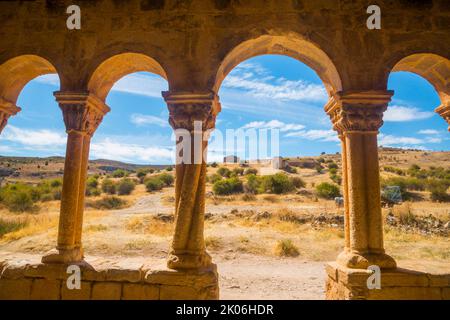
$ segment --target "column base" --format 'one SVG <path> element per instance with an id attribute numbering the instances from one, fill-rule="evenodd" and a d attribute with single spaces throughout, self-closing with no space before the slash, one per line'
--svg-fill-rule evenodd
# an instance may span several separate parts
<path id="1" fill-rule="evenodd" d="M 167 267 L 174 270 L 197 269 L 209 268 L 212 264 L 212 259 L 210 255 L 206 251 L 201 253 L 195 254 L 191 253 L 181 252 L 172 251 L 168 256 Z"/>
<path id="2" fill-rule="evenodd" d="M 82 247 L 77 247 L 72 249 L 60 249 L 56 248 L 51 250 L 45 254 L 42 258 L 42 263 L 49 264 L 63 264 L 79 262 L 83 261 L 84 256 Z"/>
<path id="3" fill-rule="evenodd" d="M 337 263 L 342 266 L 347 268 L 356 269 L 367 269 L 369 266 L 374 265 L 378 266 L 381 269 L 395 269 L 397 266 L 396 261 L 390 256 L 384 253 L 362 253 L 347 251 L 343 251 L 338 255 L 337 259 Z"/>

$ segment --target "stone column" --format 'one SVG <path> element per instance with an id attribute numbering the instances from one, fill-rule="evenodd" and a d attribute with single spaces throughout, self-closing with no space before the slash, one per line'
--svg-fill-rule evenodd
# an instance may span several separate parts
<path id="1" fill-rule="evenodd" d="M 17 106 L 13 103 L 0 97 L 0 134 L 6 125 L 8 120 L 10 117 L 15 115 L 22 110 L 21 109 L 21 108 Z"/>
<path id="2" fill-rule="evenodd" d="M 110 110 L 104 103 L 94 96 L 84 92 L 55 92 L 55 96 L 62 111 L 65 125 L 68 136 L 67 141 L 65 162 L 58 233 L 57 247 L 46 254 L 42 259 L 42 263 L 67 263 L 79 261 L 83 260 L 83 252 L 81 244 L 82 222 L 84 207 L 84 199 L 88 160 L 90 139 L 106 113 Z"/>
<path id="3" fill-rule="evenodd" d="M 342 142 L 343 184 L 343 193 L 345 200 L 346 221 L 345 226 L 346 246 L 344 250 L 338 257 L 337 261 L 344 266 L 352 268 L 366 268 L 370 265 L 376 265 L 382 268 L 395 268 L 396 264 L 393 258 L 385 254 L 383 242 L 383 225 L 382 218 L 377 139 L 378 131 L 383 123 L 382 116 L 393 93 L 392 91 L 359 91 L 357 92 L 340 92 L 334 95 L 325 107 L 325 110 L 332 120 L 334 129 L 339 133 Z"/>
<path id="4" fill-rule="evenodd" d="M 437 108 L 435 110 L 441 117 L 445 119 L 448 124 L 449 124 L 448 131 L 450 131 L 450 95 L 449 97 L 448 95 L 446 100 L 443 100 L 442 104 Z"/>
<path id="5" fill-rule="evenodd" d="M 162 92 L 168 105 L 169 111 L 169 121 L 176 133 L 177 145 L 175 195 L 175 230 L 167 264 L 169 268 L 179 270 L 204 268 L 211 265 L 211 258 L 205 249 L 204 236 L 205 189 L 206 177 L 206 159 L 202 155 L 206 153 L 208 135 L 215 125 L 215 117 L 220 110 L 220 106 L 216 95 L 212 93 L 196 93 Z"/>

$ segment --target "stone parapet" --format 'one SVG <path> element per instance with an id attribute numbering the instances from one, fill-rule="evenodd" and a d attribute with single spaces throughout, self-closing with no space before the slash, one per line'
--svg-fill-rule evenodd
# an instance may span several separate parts
<path id="1" fill-rule="evenodd" d="M 219 292 L 218 285 L 218 275 L 214 264 L 208 269 L 192 272 L 187 272 L 171 270 L 137 263 L 125 263 L 103 259 L 88 259 L 89 262 L 78 263 L 81 273 L 81 288 L 69 290 L 67 286 L 67 278 L 73 274 L 67 272 L 68 265 L 62 264 L 44 264 L 39 262 L 39 257 L 33 258 L 21 258 L 16 257 L 0 260 L 0 300 L 26 299 L 37 300 L 170 300 L 184 299 L 193 300 L 209 300 L 218 299 Z"/>
<path id="2" fill-rule="evenodd" d="M 327 276 L 326 285 L 326 298 L 329 300 L 344 299 L 355 300 L 361 299 L 376 300 L 450 300 L 450 274 L 433 274 L 400 268 L 381 271 L 381 289 L 368 289 L 367 284 L 367 279 L 371 274 L 371 270 L 346 268 L 334 262 L 327 264 L 326 269 Z"/>

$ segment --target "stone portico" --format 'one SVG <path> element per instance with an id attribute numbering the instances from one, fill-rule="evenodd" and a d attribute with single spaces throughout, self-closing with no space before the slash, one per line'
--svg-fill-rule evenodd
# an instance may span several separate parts
<path id="1" fill-rule="evenodd" d="M 36 76 L 58 73 L 61 88 L 55 94 L 67 132 L 67 144 L 58 232 L 54 250 L 46 253 L 40 261 L 0 252 L 0 299 L 219 299 L 218 268 L 205 248 L 204 233 L 206 162 L 182 161 L 176 164 L 175 201 L 175 229 L 166 265 L 129 264 L 85 256 L 82 244 L 85 185 L 91 139 L 110 109 L 104 102 L 114 83 L 127 74 L 144 70 L 159 75 L 169 82 L 169 91 L 161 93 L 169 110 L 169 123 L 175 131 L 181 129 L 193 138 L 197 133 L 203 138 L 200 151 L 191 146 L 191 159 L 207 148 L 208 132 L 214 128 L 221 109 L 218 93 L 223 80 L 234 67 L 247 59 L 264 54 L 280 54 L 302 61 L 314 70 L 322 80 L 330 98 L 324 108 L 341 140 L 342 151 L 345 228 L 344 250 L 327 268 L 326 295 L 328 299 L 450 299 L 450 275 L 435 275 L 402 269 L 390 255 L 383 241 L 377 135 L 383 123 L 383 115 L 394 92 L 387 89 L 389 73 L 399 71 L 413 72 L 426 79 L 434 86 L 442 102 L 435 110 L 450 126 L 450 7 L 447 0 L 412 1 L 378 1 L 382 14 L 382 30 L 369 30 L 366 26 L 366 1 L 339 1 L 274 0 L 262 1 L 172 0 L 154 1 L 140 0 L 120 1 L 104 0 L 81 2 L 82 30 L 67 30 L 66 25 L 68 1 L 37 0 L 0 2 L 0 135 L 9 118 L 21 112 L 16 101 L 23 87 Z M 68 291 L 65 285 L 68 265 L 79 265 L 82 278 L 82 290 Z M 366 284 L 371 264 L 381 268 L 382 289 L 369 291 Z M 193 124 L 201 121 L 200 129 Z"/>

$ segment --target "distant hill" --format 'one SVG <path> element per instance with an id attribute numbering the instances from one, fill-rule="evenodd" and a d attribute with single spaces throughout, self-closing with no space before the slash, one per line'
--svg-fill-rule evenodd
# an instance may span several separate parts
<path id="1" fill-rule="evenodd" d="M 64 171 L 64 157 L 18 157 L 0 156 L 0 178 L 8 178 L 8 180 L 14 180 L 19 179 L 32 180 L 61 177 Z M 148 168 L 161 169 L 166 167 L 169 165 L 143 165 L 131 164 L 113 160 L 98 159 L 89 161 L 89 174 L 101 173 L 109 173 L 118 169 L 122 169 L 130 172 L 134 172 L 142 168 Z"/>

